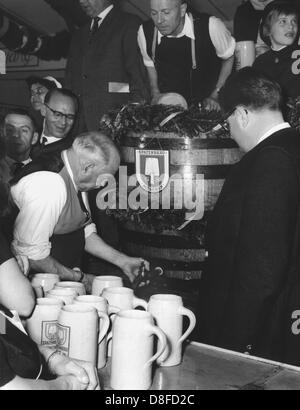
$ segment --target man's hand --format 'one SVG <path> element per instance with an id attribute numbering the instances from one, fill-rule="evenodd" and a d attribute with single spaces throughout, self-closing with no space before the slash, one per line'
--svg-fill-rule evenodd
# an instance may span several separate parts
<path id="1" fill-rule="evenodd" d="M 49 364 L 50 370 L 54 375 L 61 376 L 74 376 L 80 384 L 80 390 L 100 390 L 100 385 L 96 368 L 91 363 L 83 361 L 68 358 L 68 357 L 58 354 L 56 354 L 53 358 Z"/>
<path id="2" fill-rule="evenodd" d="M 84 274 L 84 276 L 82 282 L 84 284 L 87 294 L 92 294 L 92 285 L 94 280 L 96 276 L 92 274 Z"/>
<path id="3" fill-rule="evenodd" d="M 203 102 L 203 106 L 206 110 L 211 111 L 219 111 L 221 110 L 219 102 L 218 103 L 218 98 L 212 95 L 210 97 L 206 98 Z"/>
<path id="4" fill-rule="evenodd" d="M 158 102 L 160 98 L 162 95 L 159 91 L 158 89 L 156 92 L 152 92 L 152 94 L 151 105 L 155 105 L 159 103 Z"/>
<path id="5" fill-rule="evenodd" d="M 131 282 L 133 282 L 136 277 L 138 276 L 143 265 L 144 265 L 146 270 L 150 270 L 150 266 L 149 262 L 141 258 L 137 258 L 126 256 L 124 256 L 124 258 L 120 267 L 123 271 L 125 275 L 127 275 Z"/>

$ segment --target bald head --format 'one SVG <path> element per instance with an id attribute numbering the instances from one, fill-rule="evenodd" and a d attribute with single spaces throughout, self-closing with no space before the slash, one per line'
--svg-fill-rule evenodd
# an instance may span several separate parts
<path id="1" fill-rule="evenodd" d="M 81 191 L 86 191 L 99 188 L 100 184 L 101 176 L 106 174 L 113 175 L 117 172 L 120 165 L 120 155 L 118 149 L 111 139 L 101 132 L 89 132 L 80 135 L 76 138 L 69 152 L 73 166 L 74 179 L 77 186 Z"/>

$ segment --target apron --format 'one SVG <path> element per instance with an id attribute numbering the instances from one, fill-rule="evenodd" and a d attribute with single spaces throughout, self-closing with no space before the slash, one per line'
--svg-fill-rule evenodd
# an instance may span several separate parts
<path id="1" fill-rule="evenodd" d="M 85 239 L 84 228 L 77 230 L 77 231 L 65 234 L 57 234 L 52 236 L 50 240 L 52 247 L 51 252 L 51 256 L 55 259 L 60 263 L 68 268 L 72 269 L 75 267 L 82 268 L 82 262 L 85 246 Z"/>

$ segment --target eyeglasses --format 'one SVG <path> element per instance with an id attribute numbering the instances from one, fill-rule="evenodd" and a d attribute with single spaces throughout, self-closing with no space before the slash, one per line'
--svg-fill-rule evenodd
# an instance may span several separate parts
<path id="1" fill-rule="evenodd" d="M 39 96 L 47 93 L 48 91 L 47 89 L 40 87 L 42 88 L 38 88 L 35 90 L 31 90 L 30 92 L 32 97 L 33 96 Z"/>
<path id="2" fill-rule="evenodd" d="M 226 132 L 230 133 L 230 128 L 229 124 L 228 119 L 232 116 L 236 109 L 236 107 L 223 116 L 223 118 L 217 125 L 214 129 L 216 131 L 220 129 L 221 128 Z"/>
<path id="3" fill-rule="evenodd" d="M 59 111 L 53 110 L 50 106 L 45 103 L 44 104 L 52 113 L 55 120 L 56 121 L 57 121 L 61 120 L 65 118 L 67 122 L 73 122 L 75 119 L 75 115 L 73 114 L 65 114 Z"/>

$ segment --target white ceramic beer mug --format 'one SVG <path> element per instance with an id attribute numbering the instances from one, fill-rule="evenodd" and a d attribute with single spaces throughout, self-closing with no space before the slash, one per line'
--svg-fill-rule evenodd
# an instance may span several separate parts
<path id="1" fill-rule="evenodd" d="M 97 365 L 97 358 L 98 344 L 100 344 L 108 330 L 109 323 L 99 331 L 99 319 L 97 310 L 94 307 L 76 304 L 64 306 L 61 311 L 58 320 L 57 343 L 57 349 L 63 354 L 69 357 L 90 362 L 95 366 Z"/>
<path id="2" fill-rule="evenodd" d="M 104 338 L 99 345 L 98 350 L 97 368 L 100 369 L 105 367 L 107 359 L 107 338 L 106 334 L 110 324 L 109 315 L 113 313 L 117 313 L 118 309 L 108 307 L 108 303 L 106 299 L 99 296 L 88 295 L 84 296 L 79 296 L 74 300 L 74 304 L 82 305 L 86 305 L 94 307 L 98 312 L 100 319 L 100 333 L 104 327 L 106 329 Z"/>
<path id="3" fill-rule="evenodd" d="M 33 288 L 37 288 L 40 286 L 42 287 L 44 292 L 47 292 L 53 289 L 56 284 L 57 283 L 58 283 L 60 279 L 58 275 L 57 274 L 45 273 L 34 274 L 31 280 L 31 283 Z"/>
<path id="4" fill-rule="evenodd" d="M 248 66 L 252 66 L 254 62 L 256 57 L 256 53 L 254 41 L 241 41 L 236 44 L 235 56 L 236 58 L 236 69 L 239 70 L 243 68 Z"/>
<path id="5" fill-rule="evenodd" d="M 75 290 L 79 296 L 84 295 L 86 295 L 86 290 L 84 284 L 80 282 L 76 282 L 64 281 L 62 282 L 60 282 L 55 285 L 55 288 L 70 289 Z"/>
<path id="6" fill-rule="evenodd" d="M 76 290 L 68 288 L 64 289 L 65 288 L 55 288 L 46 293 L 46 297 L 48 298 L 61 300 L 63 301 L 65 305 L 69 305 L 73 304 L 74 299 L 78 296 L 78 294 Z"/>
<path id="7" fill-rule="evenodd" d="M 63 305 L 63 302 L 59 300 L 44 298 L 40 299 L 39 297 L 35 309 L 32 315 L 26 322 L 26 328 L 29 335 L 33 341 L 39 345 L 52 347 L 56 347 L 57 327 L 57 322 L 59 314 Z"/>
<path id="8" fill-rule="evenodd" d="M 111 388 L 118 390 L 146 390 L 150 388 L 152 383 L 152 364 L 163 352 L 166 347 L 166 338 L 163 332 L 159 328 L 155 326 L 152 315 L 144 311 L 131 310 L 127 311 L 121 311 L 117 313 L 113 323 L 112 334 L 113 339 L 112 346 L 111 379 Z M 153 335 L 157 336 L 159 340 L 159 348 L 155 355 L 153 355 L 154 340 Z"/>
<path id="9" fill-rule="evenodd" d="M 92 289 L 92 294 L 96 296 L 102 296 L 102 293 L 105 288 L 114 287 L 121 287 L 123 286 L 123 282 L 121 277 L 115 276 L 98 276 L 93 280 Z"/>
<path id="10" fill-rule="evenodd" d="M 196 318 L 193 312 L 183 306 L 183 302 L 181 296 L 166 294 L 152 295 L 149 301 L 148 310 L 153 316 L 156 321 L 157 326 L 164 332 L 167 338 L 167 348 L 165 352 L 158 362 L 162 366 L 175 366 L 181 363 L 182 359 L 182 343 L 190 334 L 193 330 L 196 324 Z M 183 335 L 183 316 L 187 316 L 191 322 L 187 330 Z"/>
<path id="11" fill-rule="evenodd" d="M 112 288 L 107 288 L 103 290 L 102 296 L 108 301 L 109 305 L 120 309 L 121 310 L 127 310 L 134 309 L 137 307 L 142 307 L 147 311 L 147 303 L 145 300 L 135 297 L 133 289 L 122 287 L 110 287 Z"/>

